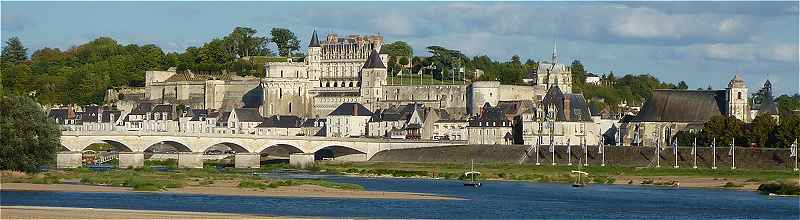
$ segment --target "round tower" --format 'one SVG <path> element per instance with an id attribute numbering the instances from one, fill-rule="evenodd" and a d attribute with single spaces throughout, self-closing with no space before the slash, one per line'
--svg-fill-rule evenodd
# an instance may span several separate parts
<path id="1" fill-rule="evenodd" d="M 493 106 L 497 106 L 499 99 L 499 93 L 500 81 L 477 81 L 472 83 L 469 94 L 469 108 L 468 110 L 470 114 L 474 114 L 478 113 L 479 109 L 484 106 L 485 103 L 488 103 Z"/>

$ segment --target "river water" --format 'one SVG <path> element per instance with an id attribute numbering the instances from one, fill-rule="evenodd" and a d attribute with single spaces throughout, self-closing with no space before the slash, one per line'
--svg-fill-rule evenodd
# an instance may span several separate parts
<path id="1" fill-rule="evenodd" d="M 730 219 L 735 218 L 800 219 L 800 197 L 771 197 L 752 192 L 709 189 L 694 189 L 617 185 L 592 185 L 582 188 L 574 188 L 566 184 L 552 184 L 517 182 L 485 181 L 481 188 L 464 187 L 460 181 L 417 179 L 364 178 L 337 176 L 314 176 L 334 181 L 359 184 L 370 190 L 430 193 L 464 198 L 468 200 L 443 201 L 364 199 L 296 198 L 193 195 L 158 193 L 90 193 L 66 192 L 15 192 L 3 191 L 0 195 L 0 205 L 77 207 L 212 212 L 272 215 L 278 216 L 386 218 L 547 218 L 570 219 L 582 218 L 597 219 Z"/>

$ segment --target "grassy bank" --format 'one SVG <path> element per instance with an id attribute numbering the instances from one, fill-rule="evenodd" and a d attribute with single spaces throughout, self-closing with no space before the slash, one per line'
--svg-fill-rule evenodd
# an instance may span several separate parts
<path id="1" fill-rule="evenodd" d="M 164 191 L 170 188 L 181 188 L 189 186 L 210 186 L 231 187 L 258 188 L 274 188 L 286 186 L 307 185 L 315 185 L 328 188 L 350 190 L 364 190 L 360 185 L 338 183 L 321 180 L 271 179 L 264 179 L 258 176 L 254 176 L 252 172 L 269 172 L 275 169 L 286 168 L 285 164 L 269 165 L 259 169 L 218 169 L 209 165 L 203 169 L 175 169 L 171 161 L 163 162 L 148 162 L 144 168 L 134 169 L 126 169 L 98 172 L 85 168 L 62 170 L 56 170 L 47 172 L 32 174 L 10 171 L 0 171 L 0 181 L 7 183 L 53 184 L 78 181 L 86 185 L 93 185 L 123 187 L 129 187 L 136 191 Z"/>
<path id="2" fill-rule="evenodd" d="M 792 184 L 798 180 L 798 175 L 788 170 L 738 170 L 722 169 L 714 170 L 708 169 L 676 168 L 653 168 L 606 166 L 588 166 L 581 169 L 590 174 L 588 181 L 595 183 L 613 184 L 612 183 L 633 184 L 631 177 L 642 179 L 634 184 L 671 185 L 675 182 L 656 177 L 671 177 L 687 179 L 711 179 L 729 182 L 714 187 L 736 188 L 741 187 L 744 183 L 755 184 L 763 184 L 781 182 Z M 368 176 L 408 177 L 457 179 L 464 179 L 463 173 L 470 167 L 465 164 L 413 163 L 379 162 L 337 163 L 320 163 L 318 167 L 327 171 Z M 481 179 L 514 180 L 541 182 L 569 182 L 574 181 L 574 177 L 570 172 L 579 168 L 575 166 L 525 165 L 503 164 L 475 164 L 475 170 L 482 172 Z M 623 177 L 630 180 L 623 183 L 616 181 Z"/>

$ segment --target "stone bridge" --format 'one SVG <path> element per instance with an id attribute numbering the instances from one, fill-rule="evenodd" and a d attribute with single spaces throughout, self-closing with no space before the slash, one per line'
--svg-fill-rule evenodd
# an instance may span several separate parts
<path id="1" fill-rule="evenodd" d="M 161 145 L 171 146 L 177 150 L 178 166 L 186 168 L 202 168 L 202 155 L 209 147 L 224 145 L 237 152 L 234 160 L 236 168 L 258 168 L 262 154 L 278 157 L 288 157 L 292 165 L 306 166 L 313 162 L 315 158 L 328 158 L 336 160 L 359 161 L 366 161 L 378 152 L 393 149 L 418 148 L 467 144 L 463 141 L 420 141 L 365 138 L 335 138 L 311 136 L 261 136 L 249 134 L 184 133 L 158 132 L 131 132 L 91 131 L 87 132 L 63 131 L 61 137 L 61 143 L 65 149 L 58 153 L 57 163 L 59 168 L 69 168 L 81 166 L 81 152 L 90 145 L 96 143 L 109 143 L 119 152 L 119 167 L 143 167 L 144 153 L 154 146 Z"/>

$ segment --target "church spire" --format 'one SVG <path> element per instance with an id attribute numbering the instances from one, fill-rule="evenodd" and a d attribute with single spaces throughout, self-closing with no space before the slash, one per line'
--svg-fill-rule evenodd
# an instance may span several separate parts
<path id="1" fill-rule="evenodd" d="M 554 64 L 558 62 L 557 47 L 557 43 L 555 39 L 554 42 L 552 57 L 552 63 Z"/>

